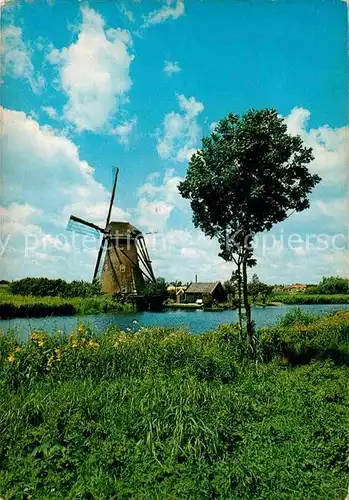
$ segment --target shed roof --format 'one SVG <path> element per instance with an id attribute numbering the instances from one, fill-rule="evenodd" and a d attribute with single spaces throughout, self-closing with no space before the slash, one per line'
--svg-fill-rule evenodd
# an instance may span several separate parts
<path id="1" fill-rule="evenodd" d="M 212 293 L 220 282 L 218 281 L 216 282 L 205 282 L 191 283 L 188 287 L 186 291 L 186 293 L 200 293 L 207 294 Z"/>

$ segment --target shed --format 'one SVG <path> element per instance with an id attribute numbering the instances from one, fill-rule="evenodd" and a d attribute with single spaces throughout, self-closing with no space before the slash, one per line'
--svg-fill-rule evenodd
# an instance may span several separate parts
<path id="1" fill-rule="evenodd" d="M 188 287 L 185 293 L 186 303 L 195 303 L 199 299 L 204 299 L 206 296 L 210 300 L 215 300 L 219 302 L 224 302 L 226 299 L 226 293 L 220 281 L 215 282 L 199 282 L 191 283 Z"/>

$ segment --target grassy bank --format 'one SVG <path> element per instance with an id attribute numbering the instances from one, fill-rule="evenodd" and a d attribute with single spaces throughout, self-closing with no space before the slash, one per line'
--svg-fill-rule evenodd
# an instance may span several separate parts
<path id="1" fill-rule="evenodd" d="M 249 362 L 234 326 L 223 326 L 211 333 L 195 337 L 181 330 L 158 328 L 142 329 L 136 334 L 111 329 L 101 336 L 81 325 L 67 337 L 51 336 L 35 331 L 28 343 L 20 345 L 9 335 L 0 336 L 0 422 L 2 437 L 0 444 L 0 497 L 9 498 L 47 498 L 122 499 L 187 498 L 200 500 L 216 498 L 307 499 L 333 499 L 345 497 L 347 485 L 348 368 L 349 340 L 349 312 L 342 312 L 324 319 L 296 313 L 286 315 L 281 325 L 261 330 L 257 353 L 265 362 Z"/>
<path id="2" fill-rule="evenodd" d="M 29 296 L 13 295 L 4 290 L 0 294 L 0 318 L 5 319 L 17 317 L 38 317 L 83 314 L 94 314 L 115 311 L 132 311 L 132 306 L 129 304 L 123 304 L 106 295 L 85 298 L 77 297 L 69 299 L 58 297 L 35 297 Z"/>
<path id="3" fill-rule="evenodd" d="M 319 294 L 293 293 L 276 293 L 278 294 L 273 294 L 269 297 L 268 302 L 274 303 L 280 303 L 293 305 L 310 304 L 349 304 L 349 294 L 329 294 L 325 295 Z"/>

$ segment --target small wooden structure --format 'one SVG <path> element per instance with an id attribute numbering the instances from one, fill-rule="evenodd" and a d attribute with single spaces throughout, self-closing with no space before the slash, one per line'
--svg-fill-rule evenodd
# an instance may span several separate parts
<path id="1" fill-rule="evenodd" d="M 204 300 L 205 298 L 211 301 L 223 302 L 226 300 L 227 296 L 223 286 L 220 281 L 215 282 L 199 282 L 191 283 L 186 290 L 185 295 L 185 299 L 187 303 L 194 303 L 198 300 Z"/>

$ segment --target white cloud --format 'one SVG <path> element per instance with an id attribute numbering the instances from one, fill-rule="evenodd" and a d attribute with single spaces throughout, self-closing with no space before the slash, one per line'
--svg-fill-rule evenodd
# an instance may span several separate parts
<path id="1" fill-rule="evenodd" d="M 29 275 L 33 275 L 40 276 L 44 275 L 51 276 L 59 276 L 57 266 L 60 262 L 67 263 L 66 258 L 71 258 L 72 246 L 70 242 L 61 235 L 55 235 L 45 232 L 43 228 L 40 224 L 44 221 L 44 216 L 43 211 L 27 204 L 21 205 L 13 202 L 8 208 L 1 207 L 0 212 L 1 226 L 0 230 L 1 236 L 1 246 L 0 250 L 1 258 L 1 262 L 0 273 L 1 279 L 14 279 Z M 64 273 L 63 268 L 59 271 Z"/>
<path id="2" fill-rule="evenodd" d="M 183 281 L 189 281 L 194 280 L 195 274 L 198 274 L 199 281 L 206 281 L 225 280 L 229 278 L 234 267 L 232 263 L 227 263 L 218 257 L 219 249 L 216 241 L 206 238 L 201 231 L 195 229 L 191 226 L 185 230 L 168 230 L 156 235 L 146 236 L 147 247 L 152 259 L 155 274 L 159 276 L 164 276 L 169 280 L 179 279 Z"/>
<path id="3" fill-rule="evenodd" d="M 310 111 L 300 107 L 295 107 L 285 119 L 289 132 L 294 135 L 300 135 L 306 146 L 313 148 L 314 160 L 309 166 L 310 170 L 314 173 L 318 173 L 322 178 L 323 183 L 331 185 L 343 185 L 348 179 L 347 165 L 348 161 L 348 153 L 349 127 L 330 128 L 327 124 L 318 128 L 308 130 L 307 125 L 310 115 Z"/>
<path id="4" fill-rule="evenodd" d="M 197 116 L 203 111 L 204 107 L 202 103 L 197 101 L 194 97 L 187 98 L 183 95 L 178 95 L 177 99 L 181 113 L 171 112 L 165 115 L 162 133 L 159 133 L 158 139 L 157 150 L 161 159 L 171 159 L 180 162 L 184 162 L 189 160 L 192 154 L 196 152 L 196 147 L 200 139 L 201 129 L 197 123 Z"/>
<path id="5" fill-rule="evenodd" d="M 35 76 L 35 72 L 31 57 L 32 55 L 29 46 L 23 41 L 22 37 L 23 33 L 21 28 L 13 25 L 2 27 L 0 50 L 2 74 L 6 75 L 7 74 L 15 78 L 21 78 L 27 81 L 35 94 L 41 90 L 45 83 L 42 75 Z"/>
<path id="6" fill-rule="evenodd" d="M 94 169 L 86 162 L 81 159 L 76 145 L 69 139 L 48 126 L 42 126 L 23 112 L 1 109 L 3 117 L 2 144 L 2 181 L 6 188 L 3 193 L 2 202 L 4 207 L 0 215 L 2 219 L 1 230 L 12 234 L 13 251 L 6 254 L 4 267 L 15 273 L 25 275 L 41 274 L 90 279 L 96 255 L 96 242 L 91 251 L 83 251 L 79 248 L 75 248 L 69 253 L 72 235 L 65 228 L 70 215 L 73 214 L 99 224 L 104 225 L 109 205 L 110 193 L 94 177 Z M 54 259 L 50 257 L 45 261 L 48 267 L 40 267 L 43 258 L 35 258 L 35 250 L 26 258 L 27 268 L 22 263 L 16 268 L 14 263 L 23 258 L 25 234 L 30 233 L 37 252 L 46 253 L 57 257 L 58 267 L 54 267 Z M 118 220 L 129 220 L 129 214 L 118 207 L 113 209 L 113 216 Z M 63 242 L 60 246 L 57 239 L 61 235 Z"/>
<path id="7" fill-rule="evenodd" d="M 145 227 L 150 231 L 163 231 L 167 224 L 172 211 L 174 207 L 170 204 L 164 201 L 151 201 L 143 198 L 139 201 L 138 208 L 139 214 L 138 219 L 138 223 L 142 228 Z"/>
<path id="8" fill-rule="evenodd" d="M 161 183 L 156 183 L 159 176 L 155 173 L 149 176 L 146 183 L 138 189 L 139 202 L 137 207 L 138 223 L 142 229 L 153 231 L 164 231 L 167 227 L 172 212 L 175 208 L 181 211 L 186 211 L 188 207 L 188 202 L 182 198 L 178 190 L 178 185 L 182 178 L 174 174 L 174 170 L 170 169 L 166 171 Z"/>
<path id="9" fill-rule="evenodd" d="M 127 9 L 125 5 L 124 4 L 120 4 L 119 6 L 119 10 L 123 13 L 130 22 L 134 22 L 134 16 L 131 10 Z"/>
<path id="10" fill-rule="evenodd" d="M 132 133 L 137 123 L 137 117 L 133 117 L 133 118 L 127 121 L 121 123 L 111 130 L 111 134 L 117 136 L 119 143 L 126 146 L 130 143 L 129 142 L 130 136 Z"/>
<path id="11" fill-rule="evenodd" d="M 104 20 L 96 11 L 87 7 L 81 8 L 82 16 L 82 22 L 77 40 L 69 46 L 61 50 L 53 49 L 48 57 L 51 63 L 59 66 L 61 87 L 67 95 L 68 101 L 64 109 L 65 118 L 76 126 L 78 130 L 97 131 L 110 124 L 110 121 L 123 103 L 127 101 L 127 94 L 132 84 L 129 73 L 131 64 L 134 57 L 130 52 L 132 45 L 131 35 L 128 31 L 119 29 L 106 29 Z"/>
<path id="12" fill-rule="evenodd" d="M 342 223 L 348 225 L 349 210 L 349 206 L 348 199 L 344 198 L 338 198 L 340 199 L 317 200 L 314 202 L 314 206 L 319 209 L 320 213 L 332 218 L 337 221 L 337 225 Z"/>
<path id="13" fill-rule="evenodd" d="M 167 76 L 171 76 L 174 74 L 178 73 L 182 70 L 178 62 L 174 62 L 168 61 L 166 60 L 164 63 L 164 71 Z"/>
<path id="14" fill-rule="evenodd" d="M 42 106 L 41 108 L 49 117 L 50 118 L 55 120 L 58 119 L 58 114 L 56 110 L 53 107 L 49 106 Z"/>
<path id="15" fill-rule="evenodd" d="M 218 122 L 212 122 L 209 127 L 210 132 L 213 132 L 218 124 Z"/>
<path id="16" fill-rule="evenodd" d="M 142 27 L 146 27 L 150 25 L 162 23 L 170 19 L 174 20 L 178 18 L 184 14 L 184 0 L 166 0 L 161 8 L 157 10 L 151 12 L 145 17 L 145 21 Z"/>

